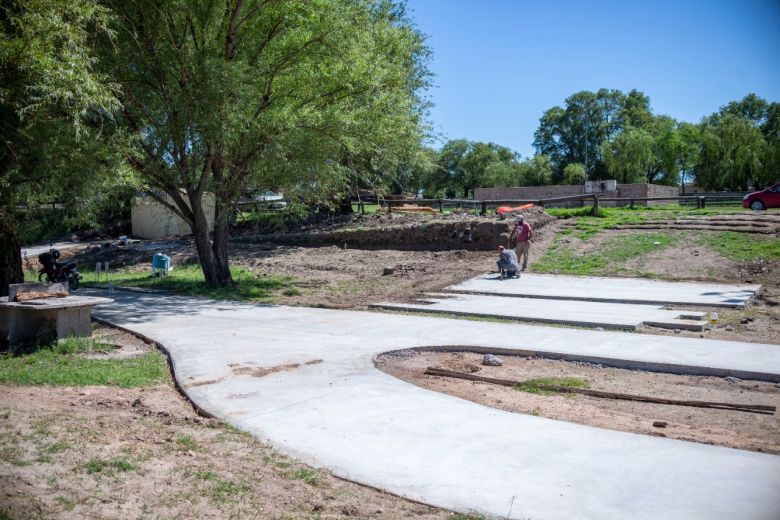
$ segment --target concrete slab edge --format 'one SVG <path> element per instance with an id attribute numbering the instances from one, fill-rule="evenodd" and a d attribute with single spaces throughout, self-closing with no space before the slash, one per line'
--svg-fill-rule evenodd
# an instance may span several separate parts
<path id="1" fill-rule="evenodd" d="M 552 324 L 583 327 L 608 329 L 615 330 L 636 330 L 637 325 L 617 325 L 608 323 L 594 322 L 548 318 L 528 317 L 508 315 L 462 311 L 437 309 L 433 308 L 428 309 L 415 304 L 409 304 L 419 306 L 412 307 L 405 304 L 378 303 L 376 304 L 369 304 L 368 307 L 396 311 L 416 312 L 440 314 L 447 314 L 467 317 L 482 318 L 491 318 L 502 319 L 511 321 Z"/>
<path id="2" fill-rule="evenodd" d="M 653 362 L 615 358 L 579 355 L 548 351 L 513 349 L 464 345 L 445 345 L 443 346 L 425 346 L 399 350 L 411 350 L 435 352 L 472 352 L 482 354 L 528 357 L 589 363 L 624 369 L 676 374 L 681 375 L 693 375 L 723 377 L 735 377 L 743 379 L 780 383 L 780 374 L 700 366 Z"/>
<path id="3" fill-rule="evenodd" d="M 215 415 L 209 412 L 200 406 L 187 394 L 183 385 L 178 379 L 175 364 L 173 357 L 164 345 L 140 333 L 125 327 L 113 323 L 109 320 L 92 316 L 93 321 L 121 330 L 134 336 L 148 343 L 153 345 L 165 355 L 168 367 L 170 372 L 176 389 L 182 396 L 193 408 L 197 414 L 203 417 L 214 419 L 218 419 Z"/>
<path id="4" fill-rule="evenodd" d="M 533 294 L 515 294 L 468 290 L 450 288 L 446 288 L 441 291 L 452 293 L 461 294 L 481 295 L 486 296 L 517 297 L 537 299 L 560 300 L 585 301 L 607 303 L 640 304 L 665 306 L 663 305 L 672 305 L 721 308 L 728 308 L 743 309 L 752 300 L 755 295 L 741 304 L 701 303 L 666 301 L 660 301 L 644 299 L 630 299 L 608 298 L 588 297 L 543 295 Z"/>

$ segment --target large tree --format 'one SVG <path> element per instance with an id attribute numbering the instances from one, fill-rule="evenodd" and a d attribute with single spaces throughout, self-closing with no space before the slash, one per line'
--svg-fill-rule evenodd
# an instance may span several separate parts
<path id="1" fill-rule="evenodd" d="M 704 119 L 701 124 L 701 143 L 700 154 L 694 169 L 697 184 L 709 189 L 746 190 L 752 188 L 763 187 L 777 180 L 780 152 L 780 142 L 778 138 L 778 103 L 768 103 L 754 94 L 750 94 L 741 100 L 728 103 L 717 112 Z"/>
<path id="2" fill-rule="evenodd" d="M 586 174 L 591 178 L 603 178 L 608 174 L 602 153 L 604 143 L 610 141 L 621 132 L 628 122 L 639 122 L 646 119 L 649 101 L 645 95 L 637 91 L 631 91 L 627 96 L 618 90 L 601 89 L 596 92 L 582 91 L 569 96 L 565 101 L 565 107 L 553 107 L 545 112 L 540 120 L 540 124 L 534 135 L 534 146 L 538 153 L 547 155 L 551 159 L 553 171 L 553 181 L 560 182 L 564 177 L 563 170 L 567 164 L 577 162 L 586 165 Z"/>
<path id="3" fill-rule="evenodd" d="M 313 0 L 305 2 L 259 0 L 215 2 L 208 0 L 105 0 L 117 12 L 116 38 L 104 46 L 101 66 L 121 85 L 123 110 L 121 123 L 136 136 L 137 152 L 129 158 L 155 197 L 190 224 L 206 282 L 213 286 L 232 284 L 228 254 L 228 218 L 234 203 L 248 186 L 269 185 L 285 187 L 285 193 L 311 202 L 322 196 L 339 197 L 353 182 L 356 165 L 374 163 L 394 164 L 393 158 L 420 149 L 424 106 L 419 94 L 427 80 L 425 41 L 405 17 L 402 6 L 390 1 L 347 0 Z M 209 191 L 216 197 L 216 211 L 212 241 L 204 210 L 204 195 Z"/>
<path id="4" fill-rule="evenodd" d="M 0 7 L 0 129 L 0 275 L 0 295 L 7 295 L 8 283 L 22 282 L 23 276 L 15 206 L 25 204 L 32 208 L 44 198 L 61 198 L 75 212 L 96 199 L 83 196 L 106 178 L 99 174 L 113 169 L 117 159 L 102 137 L 111 134 L 109 111 L 118 106 L 111 83 L 94 69 L 93 38 L 96 33 L 106 33 L 110 12 L 87 0 L 14 0 L 5 2 Z"/>

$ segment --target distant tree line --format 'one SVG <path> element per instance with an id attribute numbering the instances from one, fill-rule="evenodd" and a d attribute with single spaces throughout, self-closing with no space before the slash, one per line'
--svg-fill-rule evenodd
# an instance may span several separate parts
<path id="1" fill-rule="evenodd" d="M 504 146 L 458 139 L 447 142 L 438 152 L 431 150 L 432 164 L 414 178 L 429 196 L 468 196 L 476 187 L 501 187 L 558 184 L 582 184 L 585 180 L 615 179 L 620 183 L 654 183 L 670 185 L 693 183 L 709 190 L 744 190 L 766 186 L 780 178 L 780 103 L 770 103 L 753 94 L 727 104 L 697 124 L 678 121 L 668 116 L 653 114 L 648 96 L 635 89 L 626 94 L 618 90 L 601 89 L 597 92 L 581 91 L 566 99 L 563 107 L 555 106 L 544 112 L 534 136 L 535 156 L 523 159 L 519 154 Z"/>

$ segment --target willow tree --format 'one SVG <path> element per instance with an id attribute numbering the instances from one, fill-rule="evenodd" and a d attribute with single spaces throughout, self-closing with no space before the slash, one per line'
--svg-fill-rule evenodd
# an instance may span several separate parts
<path id="1" fill-rule="evenodd" d="M 10 0 L 0 4 L 0 145 L 0 295 L 7 294 L 8 284 L 23 281 L 22 263 L 15 208 L 22 204 L 33 206 L 50 197 L 65 197 L 73 210 L 81 210 L 84 206 L 82 196 L 106 178 L 99 174 L 107 172 L 119 164 L 103 137 L 109 133 L 104 121 L 110 110 L 118 106 L 111 83 L 94 69 L 93 36 L 99 33 L 108 35 L 109 11 L 88 0 Z"/>
<path id="2" fill-rule="evenodd" d="M 150 0 L 118 0 L 105 2 L 117 12 L 116 38 L 105 45 L 102 60 L 105 70 L 121 85 L 122 122 L 136 137 L 137 150 L 129 160 L 145 181 L 151 194 L 190 225 L 206 282 L 213 287 L 232 284 L 228 253 L 228 218 L 234 204 L 248 186 L 277 185 L 310 201 L 319 196 L 333 196 L 346 188 L 352 174 L 349 158 L 369 156 L 389 161 L 420 146 L 424 111 L 419 93 L 427 81 L 425 41 L 404 16 L 403 7 L 389 1 L 347 0 L 276 1 Z M 204 211 L 204 195 L 210 191 L 217 199 L 212 239 Z"/>

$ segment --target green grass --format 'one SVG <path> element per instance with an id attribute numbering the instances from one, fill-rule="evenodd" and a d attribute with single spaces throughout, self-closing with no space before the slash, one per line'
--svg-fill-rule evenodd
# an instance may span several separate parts
<path id="1" fill-rule="evenodd" d="M 317 472 L 311 469 L 307 468 L 300 468 L 292 473 L 291 476 L 292 479 L 301 480 L 308 484 L 312 485 L 316 485 L 318 480 Z"/>
<path id="2" fill-rule="evenodd" d="M 34 352 L 18 355 L 7 353 L 0 356 L 0 383 L 4 384 L 80 386 L 102 385 L 126 388 L 151 386 L 169 381 L 169 374 L 165 358 L 160 352 L 152 352 L 138 357 L 119 359 L 90 359 L 82 356 L 84 349 L 75 349 L 71 346 L 63 348 L 60 343 L 49 346 L 45 346 Z"/>
<path id="3" fill-rule="evenodd" d="M 533 264 L 533 271 L 543 273 L 559 273 L 581 275 L 613 274 L 619 270 L 616 265 L 631 259 L 663 249 L 676 243 L 679 238 L 678 234 L 661 232 L 657 233 L 634 233 L 619 235 L 606 240 L 594 250 L 586 254 L 580 254 L 576 252 L 571 244 L 563 241 L 558 235 L 552 245 L 538 261 Z"/>
<path id="4" fill-rule="evenodd" d="M 185 264 L 176 266 L 167 276 L 153 278 L 150 270 L 139 271 L 121 270 L 111 275 L 111 282 L 116 286 L 138 287 L 168 290 L 182 295 L 201 296 L 224 300 L 232 300 L 255 301 L 268 303 L 273 302 L 278 292 L 293 289 L 294 278 L 285 276 L 265 276 L 240 267 L 230 268 L 235 283 L 233 287 L 217 288 L 210 288 L 205 284 L 203 274 L 199 264 Z M 85 286 L 98 285 L 97 275 L 93 272 L 82 272 L 82 281 Z M 98 283 L 105 284 L 105 279 L 103 275 Z"/>
<path id="5" fill-rule="evenodd" d="M 237 496 L 247 493 L 250 488 L 245 482 L 236 482 L 224 479 L 215 479 L 214 483 L 210 491 L 210 495 L 213 501 L 219 503 L 234 501 Z"/>
<path id="6" fill-rule="evenodd" d="M 119 458 L 107 459 L 91 458 L 85 465 L 88 474 L 101 473 L 113 474 L 113 470 L 116 470 L 124 472 L 133 470 L 138 467 L 126 459 Z"/>
<path id="7" fill-rule="evenodd" d="M 525 381 L 512 387 L 513 389 L 529 393 L 545 395 L 551 395 L 557 392 L 543 388 L 547 386 L 555 386 L 569 388 L 589 388 L 589 382 L 580 378 L 564 378 L 552 377 L 550 378 L 538 378 Z"/>
<path id="8" fill-rule="evenodd" d="M 194 451 L 197 447 L 195 441 L 189 436 L 185 434 L 179 434 L 176 438 L 176 442 L 184 449 L 190 451 Z"/>
<path id="9" fill-rule="evenodd" d="M 710 233 L 702 236 L 702 241 L 707 245 L 713 248 L 721 255 L 732 260 L 742 262 L 751 261 L 760 259 L 767 260 L 780 260 L 780 239 L 762 237 L 750 234 L 735 232 L 720 232 L 718 233 Z"/>
<path id="10" fill-rule="evenodd" d="M 710 215 L 728 213 L 738 213 L 746 211 L 740 206 L 722 206 L 715 208 L 694 209 L 688 206 L 670 205 L 662 206 L 637 206 L 633 209 L 626 207 L 601 207 L 599 216 L 594 218 L 591 214 L 592 207 L 588 206 L 579 208 L 551 208 L 546 210 L 547 214 L 566 219 L 571 218 L 576 219 L 576 223 L 571 229 L 562 229 L 561 234 L 570 234 L 584 240 L 589 239 L 603 230 L 613 228 L 620 225 L 637 223 L 648 220 L 667 219 L 673 219 L 680 216 L 693 215 Z"/>
<path id="11" fill-rule="evenodd" d="M 381 211 L 381 206 L 378 204 L 364 204 L 364 210 L 366 215 L 377 213 L 375 212 Z M 352 209 L 354 213 L 360 213 L 360 208 L 358 204 L 352 203 Z"/>

